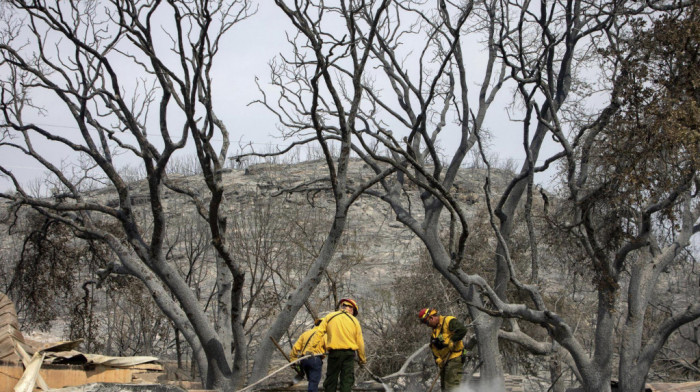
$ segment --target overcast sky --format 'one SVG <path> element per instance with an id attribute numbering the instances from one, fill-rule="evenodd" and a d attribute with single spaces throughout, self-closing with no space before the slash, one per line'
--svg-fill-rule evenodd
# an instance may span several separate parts
<path id="1" fill-rule="evenodd" d="M 264 149 L 266 145 L 275 145 L 285 143 L 278 138 L 277 121 L 273 115 L 259 104 L 249 105 L 254 100 L 260 98 L 260 94 L 255 83 L 256 76 L 262 85 L 269 84 L 270 77 L 268 64 L 270 60 L 281 52 L 290 53 L 290 47 L 286 39 L 286 31 L 292 31 L 291 24 L 284 14 L 270 1 L 260 1 L 256 15 L 234 27 L 228 34 L 216 59 L 216 67 L 213 77 L 217 89 L 214 101 L 217 114 L 223 119 L 231 134 L 231 144 L 230 153 L 235 154 L 239 143 L 244 144 L 252 143 L 256 149 Z M 521 134 L 518 126 L 510 121 L 504 107 L 511 95 L 509 91 L 503 91 L 501 101 L 495 104 L 490 111 L 487 120 L 487 127 L 493 132 L 494 137 L 490 144 L 492 152 L 499 155 L 502 160 L 513 159 L 520 165 L 523 159 Z M 44 171 L 39 165 L 24 158 L 19 154 L 10 154 L 5 151 L 0 158 L 5 166 L 11 169 L 25 181 L 40 177 Z M 68 134 L 73 133 L 77 134 L 77 128 L 64 116 L 50 112 L 48 116 L 36 119 L 36 123 L 47 124 Z M 75 158 L 69 152 L 58 150 L 53 146 L 45 150 L 47 154 L 69 161 Z M 475 67 L 484 57 L 479 52 L 469 56 Z M 9 189 L 11 185 L 6 179 L 0 178 L 0 190 Z M 55 107 L 49 100 L 44 103 L 47 108 Z M 473 84 L 472 89 L 477 90 L 478 86 Z M 37 97 L 38 102 L 42 102 L 41 97 Z M 185 152 L 192 153 L 192 149 Z"/>

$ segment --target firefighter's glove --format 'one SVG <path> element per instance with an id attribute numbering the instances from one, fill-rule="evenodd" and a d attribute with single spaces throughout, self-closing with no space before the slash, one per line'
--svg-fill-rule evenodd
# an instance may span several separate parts
<path id="1" fill-rule="evenodd" d="M 300 375 L 304 375 L 304 372 L 301 365 L 297 363 L 298 364 L 294 364 L 292 367 L 296 373 Z"/>
<path id="2" fill-rule="evenodd" d="M 438 357 L 438 358 L 435 359 L 436 365 L 439 367 L 437 368 L 442 368 L 443 366 L 443 359 Z"/>
<path id="3" fill-rule="evenodd" d="M 447 348 L 448 346 L 450 352 L 454 352 L 455 350 L 456 343 L 452 341 L 451 341 L 447 344 Z"/>
<path id="4" fill-rule="evenodd" d="M 448 346 L 446 344 L 442 335 L 438 335 L 440 336 L 431 339 L 431 345 L 437 349 L 440 350 Z"/>

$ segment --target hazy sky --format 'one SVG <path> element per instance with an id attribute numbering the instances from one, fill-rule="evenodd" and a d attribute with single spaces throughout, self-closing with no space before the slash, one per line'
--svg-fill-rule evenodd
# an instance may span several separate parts
<path id="1" fill-rule="evenodd" d="M 290 53 L 290 47 L 286 39 L 286 31 L 292 31 L 291 24 L 284 14 L 270 1 L 259 1 L 256 15 L 234 27 L 228 34 L 217 57 L 213 78 L 216 85 L 215 107 L 219 116 L 223 119 L 231 134 L 231 154 L 235 154 L 239 142 L 243 144 L 252 143 L 256 149 L 265 149 L 266 144 L 276 145 L 285 143 L 277 135 L 277 119 L 260 104 L 248 105 L 261 96 L 255 83 L 255 77 L 263 87 L 269 84 L 270 76 L 268 62 L 281 52 Z M 487 119 L 487 127 L 495 134 L 490 144 L 492 152 L 499 155 L 503 161 L 510 158 L 521 164 L 523 159 L 521 133 L 517 125 L 509 120 L 504 108 L 512 94 L 507 89 L 501 93 L 501 100 L 493 105 Z M 24 158 L 20 154 L 4 152 L 0 158 L 6 167 L 10 168 L 25 181 L 40 177 L 44 170 L 39 165 Z M 48 124 L 66 134 L 77 134 L 77 128 L 64 116 L 51 112 L 35 121 L 40 124 Z M 68 151 L 62 151 L 53 146 L 45 150 L 48 155 L 68 161 L 76 158 Z M 473 67 L 478 67 L 484 56 L 478 52 L 468 55 Z M 0 190 L 7 190 L 11 183 L 0 177 Z M 50 100 L 43 101 L 41 97 L 36 97 L 38 102 L 44 102 L 45 106 L 53 110 L 54 106 Z M 475 92 L 478 88 L 478 84 L 469 87 Z M 192 149 L 185 152 L 192 153 Z"/>
<path id="2" fill-rule="evenodd" d="M 247 105 L 260 96 L 255 83 L 256 76 L 264 83 L 269 79 L 268 62 L 279 52 L 286 49 L 285 32 L 288 22 L 285 16 L 273 6 L 272 2 L 262 1 L 257 5 L 258 13 L 251 18 L 240 23 L 228 32 L 215 61 L 213 76 L 217 95 L 214 101 L 217 113 L 225 122 L 231 134 L 231 153 L 234 153 L 239 142 L 243 144 L 253 143 L 255 147 L 262 147 L 267 143 L 283 143 L 273 137 L 277 134 L 275 118 L 260 105 Z M 53 95 L 34 97 L 36 102 L 47 109 L 47 115 L 36 117 L 33 121 L 65 135 L 78 135 L 78 130 L 65 113 L 57 109 L 61 104 L 54 101 Z M 37 163 L 10 149 L 4 149 L 0 157 L 5 167 L 9 168 L 24 181 L 43 176 L 45 169 Z M 51 147 L 45 149 L 46 155 L 54 157 L 54 161 L 62 160 L 69 161 L 74 158 L 74 154 L 70 150 L 60 151 L 61 147 L 53 143 Z M 5 178 L 0 178 L 0 190 L 7 190 L 12 184 Z M 193 150 L 188 148 L 187 153 L 194 154 Z M 134 72 L 134 79 L 138 78 L 138 73 Z M 151 117 L 155 116 L 153 107 Z"/>

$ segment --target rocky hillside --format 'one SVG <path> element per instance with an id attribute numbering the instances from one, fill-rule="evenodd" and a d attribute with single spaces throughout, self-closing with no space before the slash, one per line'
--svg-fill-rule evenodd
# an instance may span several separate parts
<path id="1" fill-rule="evenodd" d="M 414 235 L 395 219 L 393 212 L 382 202 L 370 196 L 362 196 L 351 208 L 346 231 L 347 241 L 356 243 L 346 248 L 361 249 L 362 267 L 355 270 L 350 287 L 345 288 L 351 293 L 366 293 L 387 285 L 397 274 L 410 269 L 410 264 L 416 261 L 416 253 L 421 247 Z M 309 208 L 326 211 L 328 218 L 332 216 L 334 206 L 331 191 L 298 192 L 292 191 L 304 184 L 328 178 L 324 161 L 310 161 L 296 164 L 260 164 L 238 169 L 227 169 L 223 175 L 225 186 L 226 208 L 232 213 L 239 210 L 241 206 L 250 205 L 257 200 L 270 198 L 279 201 L 283 206 Z M 481 170 L 462 169 L 454 185 L 457 195 L 465 204 L 467 211 L 474 211 L 483 205 L 483 188 L 485 172 Z M 149 195 L 144 181 L 132 183 L 132 204 L 146 207 Z M 166 191 L 166 209 L 171 214 L 185 214 L 188 204 L 183 209 L 183 198 L 170 191 Z M 198 176 L 170 175 L 170 180 L 179 185 L 204 191 L 204 184 Z M 360 161 L 353 161 L 350 170 L 350 183 L 357 183 L 371 176 L 370 170 Z M 110 205 L 117 205 L 116 195 L 107 189 L 92 193 L 94 197 Z M 419 191 L 408 187 L 406 193 L 415 207 L 420 205 Z M 496 181 L 491 184 L 496 190 L 505 186 L 505 176 L 496 176 Z M 337 258 L 351 257 L 340 252 Z"/>

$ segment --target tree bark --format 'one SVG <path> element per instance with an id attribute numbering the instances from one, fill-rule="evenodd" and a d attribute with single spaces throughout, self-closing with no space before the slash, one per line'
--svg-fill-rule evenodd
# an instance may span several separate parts
<path id="1" fill-rule="evenodd" d="M 254 359 L 254 365 L 250 378 L 251 382 L 255 382 L 263 378 L 267 373 L 270 360 L 274 347 L 271 339 L 277 342 L 285 332 L 298 312 L 316 288 L 321 281 L 324 271 L 333 258 L 347 221 L 346 212 L 347 206 L 342 205 L 337 207 L 338 211 L 328 234 L 323 244 L 319 255 L 311 266 L 304 279 L 286 302 L 282 312 L 277 316 L 261 340 Z"/>

